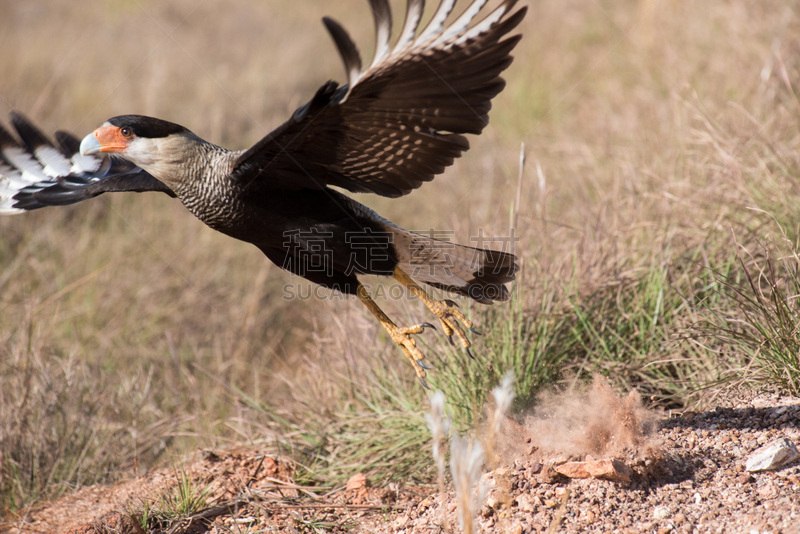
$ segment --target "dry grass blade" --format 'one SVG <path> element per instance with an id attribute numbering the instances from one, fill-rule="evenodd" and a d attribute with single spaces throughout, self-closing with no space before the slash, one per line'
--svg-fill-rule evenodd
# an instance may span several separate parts
<path id="1" fill-rule="evenodd" d="M 451 475 L 458 505 L 458 512 L 459 524 L 464 534 L 473 534 L 475 530 L 475 520 L 480 507 L 485 500 L 487 489 L 481 481 L 482 471 L 482 466 L 484 459 L 483 449 L 477 441 L 455 435 L 451 437 L 450 457 Z"/>

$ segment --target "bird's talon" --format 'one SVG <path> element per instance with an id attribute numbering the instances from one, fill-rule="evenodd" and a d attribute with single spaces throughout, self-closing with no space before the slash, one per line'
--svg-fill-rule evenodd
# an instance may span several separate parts
<path id="1" fill-rule="evenodd" d="M 432 370 L 432 367 L 428 366 L 427 364 L 423 363 L 423 360 L 416 360 L 417 365 L 419 365 L 422 369 L 427 370 Z"/>
<path id="2" fill-rule="evenodd" d="M 477 330 L 472 326 L 470 326 L 468 327 L 471 332 L 476 335 L 482 336 L 483 334 Z"/>
<path id="3" fill-rule="evenodd" d="M 436 326 L 430 323 L 426 322 L 424 324 L 423 322 L 420 326 L 424 328 L 426 327 L 436 330 Z"/>
<path id="4" fill-rule="evenodd" d="M 454 308 L 458 308 L 460 307 L 455 301 L 448 299 L 446 299 L 442 301 L 449 306 Z"/>
<path id="5" fill-rule="evenodd" d="M 427 384 L 423 377 L 418 377 L 418 378 L 420 382 L 423 387 L 429 390 L 431 389 Z"/>
<path id="6" fill-rule="evenodd" d="M 451 346 L 455 347 L 455 344 L 452 337 L 452 334 L 447 337 L 447 338 Z"/>
<path id="7" fill-rule="evenodd" d="M 475 358 L 471 351 L 469 347 L 464 347 L 467 354 L 471 359 L 475 360 Z"/>

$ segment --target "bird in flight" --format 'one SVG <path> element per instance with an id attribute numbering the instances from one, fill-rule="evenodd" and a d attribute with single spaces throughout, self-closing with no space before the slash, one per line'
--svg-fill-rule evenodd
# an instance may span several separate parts
<path id="1" fill-rule="evenodd" d="M 369 0 L 376 27 L 376 50 L 372 63 L 365 69 L 356 46 L 342 26 L 328 17 L 322 19 L 341 55 L 347 74 L 347 85 L 325 82 L 308 102 L 296 110 L 288 120 L 247 150 L 231 151 L 201 139 L 183 126 L 147 116 L 125 115 L 112 118 L 81 140 L 59 130 L 53 143 L 22 115 L 14 111 L 9 115 L 16 137 L 0 125 L 0 213 L 19 213 L 39 208 L 76 203 L 109 192 L 154 191 L 177 197 L 190 212 L 213 229 L 256 246 L 275 264 L 312 282 L 359 298 L 380 322 L 411 363 L 424 387 L 427 367 L 414 337 L 432 324 L 399 327 L 381 310 L 357 276 L 369 274 L 396 278 L 437 317 L 452 344 L 454 336 L 471 357 L 467 330 L 478 333 L 452 300 L 433 298 L 422 285 L 462 294 L 484 304 L 509 299 L 506 283 L 513 281 L 518 268 L 516 257 L 506 252 L 467 247 L 404 230 L 331 186 L 357 193 L 372 193 L 391 198 L 404 196 L 441 173 L 470 146 L 463 134 L 479 134 L 487 124 L 491 101 L 506 85 L 500 75 L 512 62 L 511 52 L 522 36 L 507 36 L 524 18 L 526 7 L 514 10 L 517 0 L 504 0 L 494 10 L 483 10 L 488 0 L 473 0 L 451 24 L 446 22 L 457 0 L 441 0 L 428 25 L 420 29 L 425 0 L 408 0 L 404 23 L 392 45 L 392 14 L 387 0 Z"/>

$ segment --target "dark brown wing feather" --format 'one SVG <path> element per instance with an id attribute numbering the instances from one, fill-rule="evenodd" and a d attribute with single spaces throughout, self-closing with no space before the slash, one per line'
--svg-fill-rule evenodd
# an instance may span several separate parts
<path id="1" fill-rule="evenodd" d="M 233 175 L 255 188 L 321 188 L 331 184 L 355 192 L 370 192 L 389 197 L 403 196 L 438 175 L 470 146 L 463 134 L 478 134 L 487 124 L 491 101 L 505 86 L 500 74 L 512 61 L 510 53 L 521 37 L 513 36 L 501 41 L 524 17 L 526 7 L 510 13 L 517 0 L 507 0 L 482 21 L 472 26 L 462 17 L 451 27 L 429 28 L 413 40 L 414 26 L 407 23 L 395 50 L 381 52 L 381 36 L 388 30 L 380 27 L 381 17 L 377 16 L 380 56 L 364 73 L 360 72 L 361 61 L 356 48 L 345 31 L 329 18 L 325 20 L 348 70 L 349 83 L 341 88 L 332 82 L 325 83 L 310 102 L 296 111 L 292 118 L 240 156 Z M 406 20 L 419 22 L 423 2 L 410 0 Z M 389 9 L 384 0 L 373 0 L 374 8 Z M 483 3 L 479 0 L 466 10 L 479 12 Z"/>

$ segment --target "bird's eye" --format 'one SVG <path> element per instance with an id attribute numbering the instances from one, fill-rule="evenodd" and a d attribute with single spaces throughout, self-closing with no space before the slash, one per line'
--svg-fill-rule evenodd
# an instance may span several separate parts
<path id="1" fill-rule="evenodd" d="M 123 137 L 128 138 L 132 137 L 133 133 L 131 129 L 126 127 L 120 128 L 120 132 Z"/>

